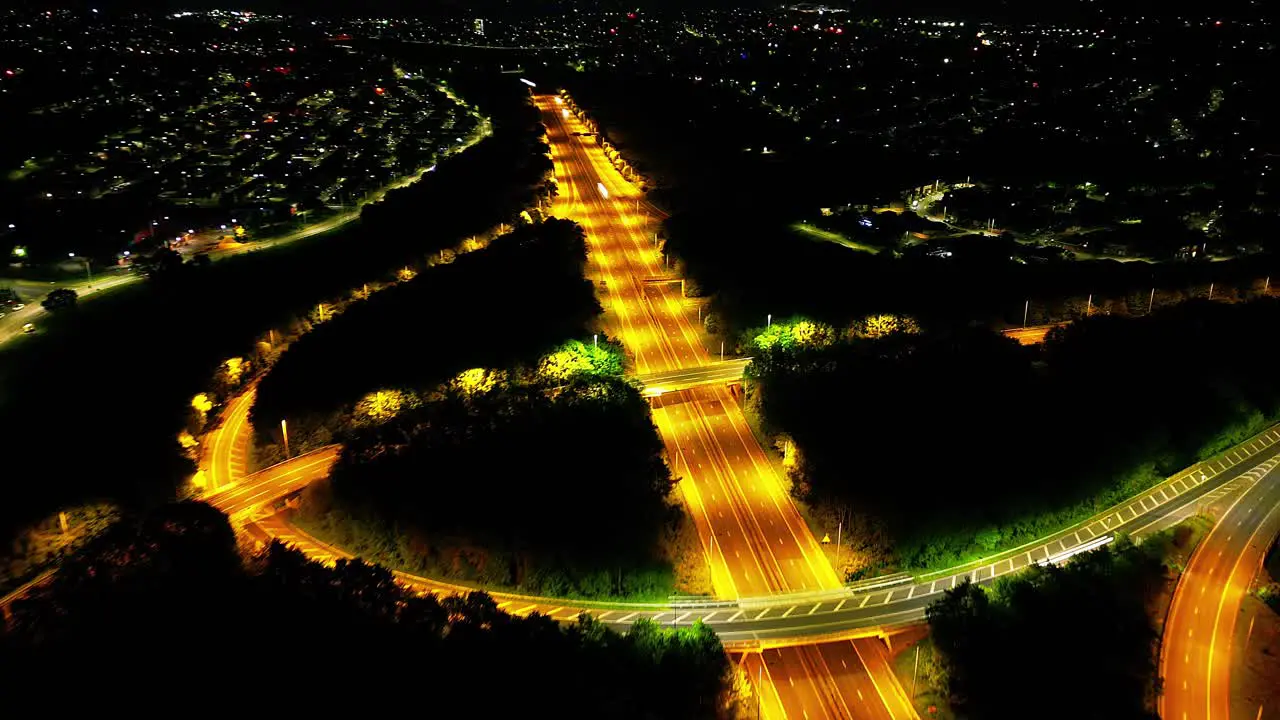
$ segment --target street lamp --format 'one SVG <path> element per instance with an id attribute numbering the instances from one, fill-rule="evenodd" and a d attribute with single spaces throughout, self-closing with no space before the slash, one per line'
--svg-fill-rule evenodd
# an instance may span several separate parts
<path id="1" fill-rule="evenodd" d="M 290 454 L 289 447 L 287 429 L 287 421 L 282 418 L 281 423 L 285 456 L 286 460 L 289 459 Z"/>
<path id="2" fill-rule="evenodd" d="M 767 318 L 767 328 L 771 327 L 771 323 L 772 315 L 768 313 Z"/>
<path id="3" fill-rule="evenodd" d="M 86 268 L 86 273 L 87 279 L 90 283 L 92 281 L 91 270 L 91 260 L 87 257 L 82 258 L 85 264 Z M 74 252 L 69 252 L 68 257 L 74 259 L 76 256 Z"/>

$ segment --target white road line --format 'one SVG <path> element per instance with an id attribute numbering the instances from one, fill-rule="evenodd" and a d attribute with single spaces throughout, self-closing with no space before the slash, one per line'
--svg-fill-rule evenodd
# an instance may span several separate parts
<path id="1" fill-rule="evenodd" d="M 863 600 L 859 606 L 859 608 L 865 607 L 869 601 L 871 597 L 870 593 L 869 595 L 865 596 Z"/>
<path id="2" fill-rule="evenodd" d="M 893 595 L 893 591 L 889 591 L 891 592 L 887 593 L 884 602 L 881 604 L 888 604 L 890 601 Z"/>
<path id="3" fill-rule="evenodd" d="M 623 617 L 618 620 L 619 623 L 625 623 L 629 621 L 640 613 L 633 612 Z"/>
<path id="4" fill-rule="evenodd" d="M 677 624 L 684 621 L 688 616 L 692 614 L 692 612 L 687 612 L 682 615 L 674 619 L 674 623 Z"/>
<path id="5" fill-rule="evenodd" d="M 760 620 L 764 615 L 768 613 L 771 608 L 766 608 L 760 612 L 753 620 Z"/>
<path id="6" fill-rule="evenodd" d="M 913 599 L 912 598 L 914 594 L 915 586 L 912 586 L 909 590 L 907 600 Z"/>
<path id="7" fill-rule="evenodd" d="M 787 611 L 783 613 L 782 618 L 785 618 L 789 616 L 796 608 L 795 606 L 791 606 L 791 607 L 787 609 Z"/>
<path id="8" fill-rule="evenodd" d="M 744 611 L 740 610 L 734 614 L 725 621 L 727 622 L 732 622 L 744 614 Z"/>
<path id="9" fill-rule="evenodd" d="M 842 599 L 836 606 L 834 611 L 837 612 L 846 604 L 847 600 L 847 597 L 846 599 Z"/>
<path id="10" fill-rule="evenodd" d="M 813 614 L 821 607 L 822 603 L 818 603 L 806 614 L 811 615 Z"/>

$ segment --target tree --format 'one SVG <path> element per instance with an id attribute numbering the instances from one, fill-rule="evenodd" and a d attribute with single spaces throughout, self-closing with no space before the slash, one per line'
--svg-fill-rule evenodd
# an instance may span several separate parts
<path id="1" fill-rule="evenodd" d="M 171 276 L 183 266 L 183 258 L 177 251 L 166 248 L 161 248 L 141 260 L 138 264 L 143 274 L 152 279 L 159 279 Z"/>
<path id="2" fill-rule="evenodd" d="M 51 291 L 45 299 L 41 302 L 42 307 L 51 312 L 57 312 L 66 309 L 72 309 L 76 307 L 78 297 L 76 291 L 68 288 L 61 288 Z"/>

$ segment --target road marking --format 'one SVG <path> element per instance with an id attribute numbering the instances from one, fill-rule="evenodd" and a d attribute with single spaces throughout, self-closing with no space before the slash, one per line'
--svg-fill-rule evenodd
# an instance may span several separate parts
<path id="1" fill-rule="evenodd" d="M 893 591 L 889 591 L 886 595 L 884 602 L 881 604 L 888 604 L 890 601 L 893 595 Z"/>
<path id="2" fill-rule="evenodd" d="M 633 612 L 623 617 L 618 620 L 619 623 L 625 623 L 629 621 L 639 613 Z"/>
<path id="3" fill-rule="evenodd" d="M 530 605 L 526 607 L 511 614 L 522 615 L 527 612 L 535 609 L 537 606 L 535 603 L 534 605 Z"/>
<path id="4" fill-rule="evenodd" d="M 753 620 L 760 620 L 764 615 L 768 613 L 771 608 L 766 608 L 760 612 Z"/>
<path id="5" fill-rule="evenodd" d="M 841 600 L 837 605 L 834 610 L 834 612 L 839 612 L 846 603 L 848 599 L 847 598 Z"/>
<path id="6" fill-rule="evenodd" d="M 908 600 L 912 599 L 912 598 L 914 594 L 915 586 L 912 586 L 909 590 L 908 596 L 907 598 Z"/>
<path id="7" fill-rule="evenodd" d="M 675 618 L 673 622 L 678 625 L 679 623 L 684 621 L 688 616 L 692 614 L 692 612 L 687 612 L 680 616 Z"/>
<path id="8" fill-rule="evenodd" d="M 497 609 L 501 610 L 508 606 L 512 604 L 512 601 L 506 601 L 496 605 Z"/>
<path id="9" fill-rule="evenodd" d="M 705 623 L 710 623 L 714 617 L 718 614 L 718 611 L 713 611 L 701 619 Z"/>
<path id="10" fill-rule="evenodd" d="M 608 617 L 614 613 L 614 611 L 607 611 L 597 616 L 597 619 L 601 621 L 606 621 Z"/>
<path id="11" fill-rule="evenodd" d="M 796 608 L 795 606 L 791 606 L 791 607 L 787 609 L 787 611 L 783 613 L 782 618 L 785 618 L 789 616 Z"/>
<path id="12" fill-rule="evenodd" d="M 863 600 L 859 606 L 860 609 L 866 606 L 869 601 L 871 597 L 870 593 L 869 595 L 865 596 Z"/>
<path id="13" fill-rule="evenodd" d="M 734 614 L 724 622 L 732 622 L 744 614 L 744 611 L 740 610 Z"/>
<path id="14" fill-rule="evenodd" d="M 818 603 L 806 614 L 811 615 L 813 614 L 821 607 L 822 603 Z M 843 605 L 843 600 L 842 603 Z"/>

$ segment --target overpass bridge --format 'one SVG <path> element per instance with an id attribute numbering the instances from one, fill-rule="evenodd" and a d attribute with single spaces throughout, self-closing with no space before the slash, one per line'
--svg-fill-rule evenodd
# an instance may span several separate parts
<path id="1" fill-rule="evenodd" d="M 735 383 L 742 380 L 745 369 L 752 358 L 743 358 L 716 362 L 700 367 L 635 376 L 642 386 L 642 394 L 646 397 L 657 397 L 666 393 L 679 391 L 707 385 Z"/>

